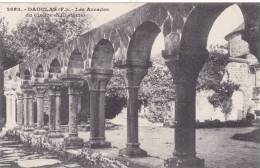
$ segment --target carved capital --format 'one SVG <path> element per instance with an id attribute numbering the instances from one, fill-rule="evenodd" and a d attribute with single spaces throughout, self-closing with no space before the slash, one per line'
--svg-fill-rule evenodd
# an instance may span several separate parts
<path id="1" fill-rule="evenodd" d="M 79 81 L 68 81 L 64 83 L 65 87 L 68 88 L 68 94 L 71 95 L 79 95 L 81 90 L 82 90 L 82 89 L 84 85 L 84 84 L 83 80 Z"/>
<path id="2" fill-rule="evenodd" d="M 23 94 L 21 93 L 15 93 L 17 94 L 17 98 L 18 100 L 22 100 L 23 98 Z"/>
<path id="3" fill-rule="evenodd" d="M 87 80 L 90 92 L 91 91 L 105 91 L 106 89 L 106 87 L 111 77 L 112 77 L 113 71 L 109 69 L 110 70 L 100 69 L 87 69 L 85 75 L 85 79 Z"/>
<path id="4" fill-rule="evenodd" d="M 33 85 L 36 94 L 38 98 L 39 97 L 44 97 L 44 95 L 47 90 L 47 85 L 42 83 L 36 83 L 38 84 L 34 84 L 34 87 Z"/>
<path id="5" fill-rule="evenodd" d="M 48 92 L 49 90 L 48 94 L 50 95 L 53 95 L 60 96 L 61 92 L 65 87 L 66 89 L 66 83 L 63 83 L 59 81 L 49 81 L 48 84 Z"/>
<path id="6" fill-rule="evenodd" d="M 21 88 L 23 95 L 24 93 L 24 98 L 32 97 L 34 93 L 33 87 L 31 85 L 27 84 L 23 84 L 22 86 L 21 84 Z"/>

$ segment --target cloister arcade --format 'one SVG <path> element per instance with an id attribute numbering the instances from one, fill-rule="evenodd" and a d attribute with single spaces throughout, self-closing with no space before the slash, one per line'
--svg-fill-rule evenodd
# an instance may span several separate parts
<path id="1" fill-rule="evenodd" d="M 228 7 L 233 4 L 191 4 L 160 3 L 156 4 L 146 4 L 112 21 L 79 36 L 78 38 L 53 49 L 37 57 L 32 61 L 25 60 L 19 66 L 21 82 L 20 89 L 12 93 L 17 100 L 16 116 L 18 128 L 27 131 L 32 131 L 36 134 L 45 134 L 50 138 L 60 138 L 64 136 L 60 129 L 61 122 L 68 124 L 69 128 L 69 137 L 65 138 L 66 148 L 78 148 L 84 146 L 91 148 L 101 148 L 110 147 L 111 143 L 105 138 L 105 98 L 106 86 L 113 74 L 113 69 L 115 65 L 123 71 L 128 94 L 127 107 L 127 137 L 126 148 L 120 150 L 119 154 L 131 157 L 147 157 L 147 152 L 141 149 L 138 137 L 138 117 L 137 100 L 140 84 L 152 64 L 150 60 L 150 54 L 153 43 L 159 32 L 163 32 L 165 44 L 165 49 L 162 54 L 166 64 L 173 76 L 176 87 L 175 133 L 173 157 L 165 161 L 169 167 L 204 167 L 204 160 L 196 157 L 195 126 L 195 117 L 196 81 L 199 73 L 208 56 L 208 52 L 206 48 L 208 34 L 216 18 Z M 260 60 L 260 4 L 254 4 L 240 3 L 239 6 L 244 16 L 245 26 L 243 37 L 249 44 L 251 52 Z M 83 144 L 83 140 L 78 137 L 77 119 L 80 111 L 89 110 L 90 114 L 90 140 Z M 46 132 L 44 120 L 44 110 L 47 102 L 48 109 L 48 131 Z M 37 123 L 34 122 L 33 104 L 34 98 L 37 103 Z M 69 121 L 61 121 L 60 116 L 69 114 Z M 1 81 L 3 81 L 4 67 L 1 63 Z M 1 84 L 1 94 L 3 94 L 3 84 Z"/>

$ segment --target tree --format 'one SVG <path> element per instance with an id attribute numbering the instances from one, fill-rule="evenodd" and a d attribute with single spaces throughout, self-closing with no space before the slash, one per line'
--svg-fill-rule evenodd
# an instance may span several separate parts
<path id="1" fill-rule="evenodd" d="M 74 17 L 41 17 L 27 18 L 23 20 L 17 25 L 17 29 L 12 32 L 14 38 L 17 46 L 23 51 L 23 55 L 29 60 L 33 59 L 52 48 L 57 46 L 74 38 L 84 31 L 90 28 L 90 16 L 88 15 L 85 17 L 80 18 Z"/>

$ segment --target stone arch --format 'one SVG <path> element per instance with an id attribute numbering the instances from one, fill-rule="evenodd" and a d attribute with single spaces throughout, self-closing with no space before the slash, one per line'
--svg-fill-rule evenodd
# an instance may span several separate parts
<path id="1" fill-rule="evenodd" d="M 84 61 L 81 53 L 77 48 L 75 49 L 74 49 L 69 58 L 68 67 L 67 72 L 70 74 L 76 74 L 81 73 L 84 69 Z"/>
<path id="2" fill-rule="evenodd" d="M 35 72 L 35 77 L 41 78 L 44 77 L 44 70 L 42 64 L 39 64 L 36 68 L 36 72 L 35 70 L 36 74 Z"/>
<path id="3" fill-rule="evenodd" d="M 110 41 L 106 39 L 101 39 L 96 45 L 94 49 L 92 58 L 91 59 L 91 68 L 102 69 L 111 69 L 112 67 L 112 60 L 114 53 L 114 49 Z"/>
<path id="4" fill-rule="evenodd" d="M 149 66 L 150 62 L 150 56 L 153 43 L 155 39 L 161 30 L 160 29 L 154 22 L 146 21 L 148 22 L 143 22 L 142 24 L 138 26 L 134 33 L 132 34 L 131 38 L 127 51 L 127 58 L 126 62 L 145 66 Z"/>

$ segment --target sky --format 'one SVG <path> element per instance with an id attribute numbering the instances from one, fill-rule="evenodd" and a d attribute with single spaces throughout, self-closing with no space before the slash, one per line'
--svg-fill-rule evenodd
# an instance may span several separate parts
<path id="1" fill-rule="evenodd" d="M 78 7 L 107 8 L 110 10 L 106 12 L 88 12 L 93 17 L 92 27 L 96 27 L 109 21 L 140 6 L 145 3 L 61 3 L 18 3 L 1 3 L 0 8 L 0 17 L 4 16 L 9 23 L 9 30 L 14 29 L 17 23 L 23 19 L 28 11 L 13 12 L 7 11 L 7 7 L 20 7 L 24 9 L 28 9 L 27 7 L 50 7 L 57 6 L 55 7 L 73 8 Z M 224 37 L 242 23 L 243 23 L 243 16 L 238 6 L 237 5 L 233 5 L 228 8 L 218 17 L 213 25 L 208 37 L 208 46 L 216 44 L 222 44 L 226 43 Z M 152 53 L 161 53 L 161 50 L 164 49 L 164 42 L 162 32 L 157 37 L 155 41 L 152 49 Z"/>

